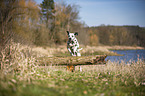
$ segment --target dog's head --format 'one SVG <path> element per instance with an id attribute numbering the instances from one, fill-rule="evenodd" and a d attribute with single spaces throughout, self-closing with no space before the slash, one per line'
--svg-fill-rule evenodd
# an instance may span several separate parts
<path id="1" fill-rule="evenodd" d="M 68 35 L 69 41 L 73 41 L 76 37 L 74 36 L 78 35 L 78 32 L 72 33 L 71 34 L 68 30 L 67 33 Z"/>

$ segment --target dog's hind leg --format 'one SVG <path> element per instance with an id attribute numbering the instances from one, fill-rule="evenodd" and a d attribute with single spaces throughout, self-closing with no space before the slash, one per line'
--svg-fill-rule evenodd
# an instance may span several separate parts
<path id="1" fill-rule="evenodd" d="M 80 52 L 77 52 L 77 56 L 81 56 Z"/>
<path id="2" fill-rule="evenodd" d="M 77 52 L 77 56 L 81 56 L 81 53 L 79 51 L 83 49 L 81 48 L 82 49 L 78 49 Z M 80 72 L 82 72 L 82 67 L 80 65 L 79 68 Z"/>
<path id="3" fill-rule="evenodd" d="M 77 56 L 81 56 L 81 53 L 79 51 L 83 49 L 82 47 L 81 49 L 77 49 Z"/>

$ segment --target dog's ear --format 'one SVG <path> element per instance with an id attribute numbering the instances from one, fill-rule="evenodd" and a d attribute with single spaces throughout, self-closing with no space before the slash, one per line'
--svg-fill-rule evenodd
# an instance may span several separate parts
<path id="1" fill-rule="evenodd" d="M 68 36 L 69 35 L 69 31 L 67 31 Z"/>
<path id="2" fill-rule="evenodd" d="M 75 32 L 74 35 L 78 35 L 78 32 Z"/>

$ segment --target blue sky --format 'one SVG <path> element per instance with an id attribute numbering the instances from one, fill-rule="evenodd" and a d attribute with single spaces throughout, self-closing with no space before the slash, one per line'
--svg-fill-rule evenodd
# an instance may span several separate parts
<path id="1" fill-rule="evenodd" d="M 80 11 L 79 15 L 81 19 L 80 20 L 80 21 L 84 21 L 88 26 L 98 26 L 102 24 L 109 25 L 138 25 L 142 27 L 145 27 L 145 0 L 62 0 L 64 1 L 68 4 L 76 4 L 80 6 Z M 35 0 L 38 4 L 42 2 L 44 0 Z M 56 1 L 62 1 L 60 0 L 53 0 Z"/>

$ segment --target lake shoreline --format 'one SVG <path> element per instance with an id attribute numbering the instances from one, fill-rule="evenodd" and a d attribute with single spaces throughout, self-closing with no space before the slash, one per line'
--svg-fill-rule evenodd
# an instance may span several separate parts
<path id="1" fill-rule="evenodd" d="M 145 48 L 140 46 L 120 46 L 117 45 L 113 46 L 101 46 L 107 48 L 109 50 L 145 50 Z"/>
<path id="2" fill-rule="evenodd" d="M 111 51 L 114 50 L 145 50 L 145 48 L 144 47 L 136 46 L 117 46 L 119 45 L 109 46 L 106 45 L 102 46 L 83 46 L 83 50 L 81 50 L 81 53 L 84 54 L 84 53 L 87 54 L 85 53 L 90 54 L 96 55 L 94 54 L 103 55 L 105 55 L 103 54 L 110 56 L 124 56 L 121 54 L 116 54 L 118 53 Z"/>
<path id="3" fill-rule="evenodd" d="M 145 51 L 145 50 L 112 50 L 112 52 L 114 52 L 118 54 L 122 54 L 125 56 L 108 56 L 106 59 L 107 61 L 107 58 L 112 62 L 117 61 L 121 62 L 122 61 L 126 62 L 124 63 L 130 62 L 131 63 L 133 61 L 137 62 L 139 60 L 145 60 L 145 53 L 144 55 Z"/>

